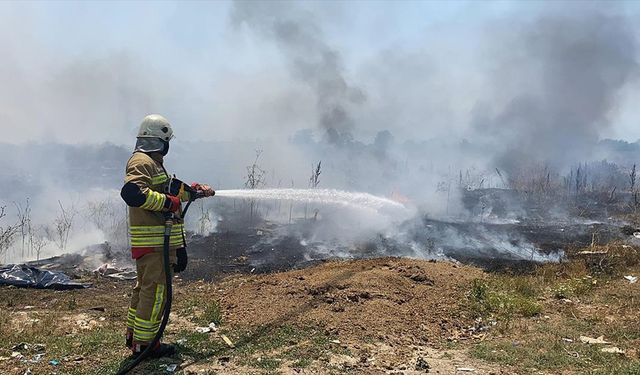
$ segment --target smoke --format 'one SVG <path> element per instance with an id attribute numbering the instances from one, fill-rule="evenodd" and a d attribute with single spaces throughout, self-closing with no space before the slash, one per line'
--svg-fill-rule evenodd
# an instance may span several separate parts
<path id="1" fill-rule="evenodd" d="M 120 189 L 124 165 L 133 145 L 136 125 L 148 113 L 163 113 L 173 124 L 177 137 L 166 160 L 168 170 L 184 180 L 210 183 L 221 189 L 241 188 L 256 150 L 263 150 L 259 163 L 264 172 L 265 188 L 307 188 L 312 167 L 322 160 L 321 188 L 364 192 L 408 202 L 429 217 L 462 220 L 479 216 L 462 202 L 466 190 L 507 187 L 509 178 L 495 173 L 496 167 L 512 176 L 529 163 L 546 163 L 559 170 L 578 162 L 620 155 L 615 161 L 637 157 L 637 143 L 598 148 L 597 144 L 606 133 L 637 129 L 617 123 L 617 111 L 635 112 L 635 103 L 619 99 L 637 77 L 637 41 L 632 16 L 621 7 L 586 7 L 581 4 L 511 6 L 494 14 L 475 5 L 456 4 L 459 13 L 439 13 L 430 2 L 394 4 L 380 3 L 248 2 L 240 1 L 229 4 L 168 5 L 160 2 L 155 13 L 131 4 L 92 9 L 72 3 L 57 4 L 63 8 L 39 10 L 39 4 L 0 6 L 0 48 L 7 53 L 0 67 L 0 121 L 4 143 L 0 149 L 0 186 L 6 192 L 0 203 L 8 206 L 29 196 L 42 213 L 40 222 L 55 220 L 58 199 L 70 205 L 69 195 L 78 196 L 78 208 L 97 198 L 82 193 L 93 188 Z M 405 241 L 399 223 L 327 207 L 263 204 L 261 215 L 287 223 L 317 213 L 316 232 L 304 235 L 307 240 L 324 242 L 345 239 L 350 245 L 378 233 Z M 206 206 L 190 227 L 206 234 L 229 216 L 217 215 L 216 207 Z M 93 224 L 83 229 L 99 242 L 110 238 L 109 230 Z M 489 244 L 507 244 L 508 238 L 483 233 Z M 442 236 L 459 245 L 468 238 L 452 231 Z M 497 219 L 480 202 L 482 219 Z M 79 13 L 63 27 L 57 17 Z M 513 203 L 508 220 L 521 215 Z M 636 147 L 623 155 L 612 149 Z M 549 176 L 548 169 L 540 168 L 542 177 Z M 122 204 L 115 192 L 112 204 Z"/>
<path id="2" fill-rule="evenodd" d="M 308 85 L 315 93 L 318 116 L 317 124 L 324 132 L 324 136 L 329 143 L 338 145 L 353 141 L 353 129 L 355 125 L 350 111 L 365 101 L 365 95 L 363 91 L 347 82 L 339 51 L 331 47 L 323 38 L 322 28 L 314 21 L 314 16 L 296 7 L 296 5 L 288 2 L 267 2 L 235 1 L 232 13 L 232 18 L 236 25 L 246 24 L 249 28 L 262 37 L 275 43 L 279 47 L 286 59 L 292 76 Z"/>
<path id="3" fill-rule="evenodd" d="M 544 162 L 561 168 L 590 157 L 603 132 L 612 126 L 611 117 L 624 86 L 638 75 L 637 42 L 628 19 L 603 10 L 573 7 L 563 12 L 546 13 L 524 24 L 510 23 L 495 36 L 491 52 L 495 54 L 494 73 L 491 77 L 495 102 L 484 101 L 476 107 L 472 122 L 478 136 L 498 150 L 494 157 L 497 166 L 513 171 L 527 161 Z"/>

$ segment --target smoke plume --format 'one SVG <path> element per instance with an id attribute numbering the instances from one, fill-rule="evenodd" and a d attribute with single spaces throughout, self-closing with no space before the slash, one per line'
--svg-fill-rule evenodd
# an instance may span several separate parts
<path id="1" fill-rule="evenodd" d="M 497 165 L 511 171 L 527 160 L 546 162 L 561 168 L 590 157 L 604 130 L 611 126 L 610 115 L 615 108 L 621 89 L 638 74 L 637 43 L 627 19 L 603 11 L 572 9 L 572 12 L 545 14 L 526 24 L 509 24 L 510 30 L 501 30 L 491 51 L 496 53 L 495 74 L 491 77 L 495 102 L 478 105 L 473 122 L 476 131 L 485 137 L 484 141 L 494 145 L 499 150 L 494 157 Z"/>
<path id="2" fill-rule="evenodd" d="M 350 113 L 351 108 L 364 102 L 365 94 L 359 89 L 348 83 L 343 74 L 343 69 L 340 52 L 328 45 L 323 38 L 321 27 L 314 22 L 313 14 L 308 14 L 291 3 L 279 2 L 265 2 L 235 1 L 232 16 L 236 24 L 246 24 L 252 30 L 264 38 L 276 43 L 285 57 L 293 77 L 309 85 L 316 95 L 317 123 L 324 131 L 324 135 L 329 143 L 339 145 L 352 140 L 354 123 Z"/>
<path id="3" fill-rule="evenodd" d="M 634 163 L 640 156 L 640 144 L 601 140 L 608 132 L 640 134 L 635 128 L 619 123 L 615 111 L 637 112 L 630 99 L 620 100 L 638 76 L 636 26 L 623 7 L 565 3 L 552 7 L 548 2 L 504 7 L 495 14 L 472 2 L 456 5 L 460 17 L 434 11 L 430 2 L 393 4 L 388 3 L 266 2 L 237 1 L 230 4 L 204 3 L 186 6 L 159 2 L 154 13 L 138 3 L 79 7 L 76 2 L 47 7 L 46 3 L 0 3 L 0 47 L 6 54 L 0 69 L 0 120 L 5 144 L 0 146 L 0 205 L 12 210 L 28 198 L 34 207 L 34 223 L 51 228 L 60 212 L 59 201 L 93 218 L 97 207 L 110 225 L 77 220 L 74 232 L 103 233 L 96 241 L 123 239 L 121 223 L 126 221 L 124 204 L 116 194 L 122 183 L 124 165 L 135 142 L 135 128 L 147 113 L 162 113 L 172 122 L 176 136 L 166 160 L 167 169 L 183 180 L 210 183 L 217 189 L 240 189 L 247 180 L 247 166 L 255 161 L 263 172 L 264 188 L 308 188 L 313 166 L 322 164 L 320 189 L 338 189 L 386 196 L 418 207 L 429 219 L 488 222 L 496 219 L 497 204 L 463 201 L 476 189 L 514 187 L 509 177 L 521 173 L 527 185 L 539 180 L 560 190 L 566 169 L 578 163 L 606 159 L 620 163 Z M 346 247 L 378 233 L 405 242 L 414 240 L 393 222 L 314 204 L 260 202 L 259 214 L 267 220 L 293 224 L 313 217 L 315 232 L 305 238 L 326 244 L 347 238 Z M 201 204 L 202 224 L 190 228 L 216 226 L 213 217 L 248 225 L 241 215 L 245 202 L 220 199 Z M 621 192 L 628 178 L 616 166 L 603 163 L 599 170 L 589 169 L 589 186 L 611 183 Z M 528 214 L 518 196 L 505 204 L 506 218 L 515 221 Z M 433 236 L 455 244 L 466 242 L 473 234 L 438 229 Z M 484 232 L 489 244 L 504 243 L 510 238 Z M 12 211 L 0 223 L 5 228 L 16 215 Z M 415 233 L 423 233 L 425 226 L 418 217 Z M 578 186 L 587 186 L 583 169 Z"/>

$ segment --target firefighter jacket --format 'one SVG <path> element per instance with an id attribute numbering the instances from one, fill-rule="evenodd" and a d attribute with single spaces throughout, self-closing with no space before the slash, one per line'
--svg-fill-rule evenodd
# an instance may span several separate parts
<path id="1" fill-rule="evenodd" d="M 129 233 L 133 259 L 137 259 L 150 252 L 161 252 L 164 244 L 164 229 L 165 219 L 163 213 L 167 211 L 170 203 L 166 196 L 170 182 L 170 178 L 163 165 L 162 155 L 155 153 L 147 154 L 143 152 L 134 152 L 127 164 L 126 169 L 125 184 L 122 189 L 121 196 L 129 206 Z M 170 242 L 170 249 L 173 250 L 183 246 L 184 231 L 182 219 L 177 221 L 172 228 Z M 181 190 L 179 197 L 181 201 L 189 200 L 188 193 Z M 181 210 L 178 210 L 177 217 L 181 217 Z"/>

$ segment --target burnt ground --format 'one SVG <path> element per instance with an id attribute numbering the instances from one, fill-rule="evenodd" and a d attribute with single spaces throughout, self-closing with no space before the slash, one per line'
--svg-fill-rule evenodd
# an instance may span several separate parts
<path id="1" fill-rule="evenodd" d="M 350 247 L 336 243 L 330 252 L 317 250 L 316 244 L 306 241 L 301 226 L 308 232 L 316 224 L 312 221 L 301 222 L 290 225 L 279 225 L 264 223 L 250 230 L 240 231 L 222 230 L 205 237 L 194 236 L 189 240 L 190 268 L 182 277 L 192 280 L 202 279 L 213 280 L 225 275 L 237 273 L 269 273 L 303 268 L 331 259 L 365 259 L 383 256 L 404 256 L 427 259 L 449 259 L 481 267 L 486 270 L 503 270 L 507 269 L 525 271 L 541 261 L 558 260 L 562 258 L 565 251 L 622 240 L 628 238 L 619 222 L 555 223 L 531 222 L 498 224 L 492 223 L 448 222 L 424 218 L 418 225 L 414 222 L 408 224 L 402 237 L 384 237 L 380 235 L 360 244 L 354 244 Z M 416 252 L 416 243 L 421 251 Z"/>
<path id="2" fill-rule="evenodd" d="M 324 238 L 322 242 L 311 241 L 317 228 L 340 224 L 301 219 L 287 224 L 263 220 L 251 225 L 235 213 L 219 225 L 218 231 L 206 237 L 192 236 L 189 242 L 192 265 L 184 277 L 194 280 L 199 279 L 212 280 L 223 275 L 238 273 L 262 273 L 303 268 L 331 259 L 364 259 L 388 256 L 407 257 L 421 259 L 449 259 L 495 271 L 512 270 L 526 272 L 540 262 L 562 260 L 565 253 L 575 249 L 629 239 L 635 230 L 618 218 L 629 212 L 629 197 L 623 194 L 584 193 L 579 198 L 572 196 L 535 196 L 527 192 L 501 189 L 480 189 L 465 192 L 462 200 L 466 211 L 466 216 L 436 219 L 423 214 L 398 225 L 396 232 L 389 234 L 372 234 L 368 239 L 358 242 L 348 242 Z"/>

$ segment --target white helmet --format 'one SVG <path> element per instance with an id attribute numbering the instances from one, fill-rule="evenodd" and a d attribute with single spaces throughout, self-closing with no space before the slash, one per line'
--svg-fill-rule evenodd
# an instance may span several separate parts
<path id="1" fill-rule="evenodd" d="M 158 138 L 162 140 L 167 142 L 173 138 L 173 132 L 170 124 L 166 118 L 156 114 L 152 114 L 145 117 L 140 125 L 139 131 L 137 137 L 140 138 Z"/>

